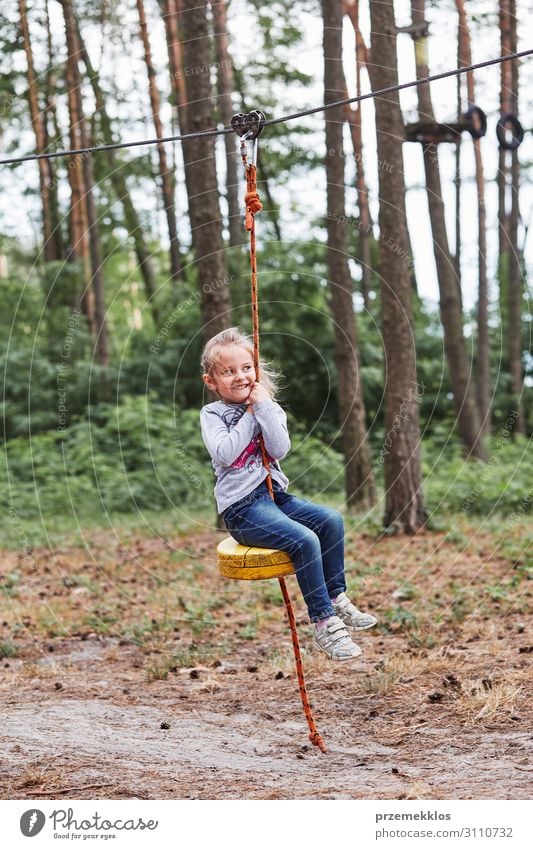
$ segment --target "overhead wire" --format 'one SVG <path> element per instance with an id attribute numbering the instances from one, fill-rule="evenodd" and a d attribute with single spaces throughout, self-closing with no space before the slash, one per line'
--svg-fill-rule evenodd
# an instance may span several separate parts
<path id="1" fill-rule="evenodd" d="M 400 83 L 350 98 L 343 99 L 286 115 L 277 118 L 267 119 L 264 123 L 264 127 L 271 126 L 311 115 L 341 106 L 379 97 L 395 92 L 441 80 L 449 77 L 471 72 L 483 68 L 532 55 L 533 49 L 529 49 L 465 66 L 404 83 Z M 71 150 L 64 150 L 0 159 L 0 165 L 9 165 L 38 160 L 89 154 L 114 150 L 194 139 L 224 135 L 234 132 L 233 127 L 222 127 L 189 133 L 158 138 L 85 147 Z"/>

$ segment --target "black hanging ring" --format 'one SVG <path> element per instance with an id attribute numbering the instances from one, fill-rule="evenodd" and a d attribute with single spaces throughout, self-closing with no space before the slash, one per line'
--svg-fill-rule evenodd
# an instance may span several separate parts
<path id="1" fill-rule="evenodd" d="M 522 142 L 524 137 L 524 130 L 517 116 L 512 113 L 505 113 L 501 115 L 496 128 L 496 133 L 500 147 L 506 150 L 514 150 L 518 148 Z M 509 130 L 512 134 L 512 139 L 507 138 Z"/>
<path id="2" fill-rule="evenodd" d="M 465 119 L 468 123 L 469 127 L 468 129 L 473 139 L 478 139 L 484 136 L 487 130 L 487 118 L 485 113 L 478 106 L 472 105 L 467 111 L 464 116 Z"/>
<path id="3" fill-rule="evenodd" d="M 259 110 L 254 110 L 249 113 L 239 113 L 233 116 L 231 120 L 232 129 L 240 136 L 246 136 L 246 138 L 252 140 L 257 138 L 263 129 L 266 119 L 265 114 Z"/>

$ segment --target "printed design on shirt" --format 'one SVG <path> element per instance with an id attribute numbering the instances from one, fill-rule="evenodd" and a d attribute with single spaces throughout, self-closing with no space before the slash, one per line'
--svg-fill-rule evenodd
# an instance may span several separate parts
<path id="1" fill-rule="evenodd" d="M 260 435 L 255 435 L 248 445 L 232 464 L 232 468 L 236 468 L 240 469 L 245 468 L 249 472 L 262 467 L 263 463 L 260 442 Z M 270 462 L 274 460 L 267 453 L 267 457 Z"/>
<path id="2" fill-rule="evenodd" d="M 244 414 L 245 410 L 245 405 L 241 405 L 241 406 L 233 408 L 226 409 L 222 412 L 221 417 L 224 423 L 228 429 L 234 428 Z"/>
<path id="3" fill-rule="evenodd" d="M 246 447 L 231 465 L 232 468 L 241 469 L 245 469 L 251 474 L 254 470 L 262 468 L 263 464 L 260 442 L 260 437 L 258 433 L 252 439 Z M 222 419 L 227 428 L 231 429 L 238 423 L 247 408 L 243 405 L 238 407 L 223 410 Z M 267 457 L 270 463 L 276 466 L 276 462 L 267 453 Z"/>

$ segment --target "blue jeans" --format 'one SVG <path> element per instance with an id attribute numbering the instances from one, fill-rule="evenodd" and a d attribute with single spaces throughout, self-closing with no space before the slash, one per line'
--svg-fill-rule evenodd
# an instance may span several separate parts
<path id="1" fill-rule="evenodd" d="M 344 571 L 344 528 L 342 515 L 331 509 L 293 496 L 285 492 L 273 481 L 275 501 L 271 498 L 265 481 L 251 493 L 228 508 L 223 514 L 226 526 L 232 537 L 240 544 L 279 549 L 288 553 L 293 561 L 297 580 L 309 613 L 311 623 L 334 615 L 331 599 L 346 590 Z"/>

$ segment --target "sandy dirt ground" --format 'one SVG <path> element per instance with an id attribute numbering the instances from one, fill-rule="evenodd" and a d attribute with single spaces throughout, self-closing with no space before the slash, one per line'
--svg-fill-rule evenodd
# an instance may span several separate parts
<path id="1" fill-rule="evenodd" d="M 524 562 L 511 563 L 480 540 L 466 551 L 440 534 L 424 534 L 408 540 L 355 538 L 368 606 L 380 617 L 380 627 L 357 637 L 364 655 L 351 663 L 333 664 L 315 648 L 294 579 L 289 579 L 298 619 L 308 689 L 317 725 L 328 747 L 325 755 L 310 744 L 298 692 L 288 629 L 277 582 L 235 588 L 218 575 L 212 557 L 219 535 L 208 532 L 196 537 L 115 542 L 102 535 L 94 540 L 90 558 L 83 549 L 35 550 L 31 559 L 6 551 L 2 559 L 4 649 L 1 667 L 0 794 L 3 799 L 133 798 L 152 799 L 463 799 L 476 798 L 521 799 L 530 797 L 533 785 L 531 702 L 528 698 L 532 648 L 526 625 L 529 588 L 515 576 Z M 500 592 L 484 593 L 486 587 L 500 587 Z"/>

